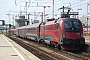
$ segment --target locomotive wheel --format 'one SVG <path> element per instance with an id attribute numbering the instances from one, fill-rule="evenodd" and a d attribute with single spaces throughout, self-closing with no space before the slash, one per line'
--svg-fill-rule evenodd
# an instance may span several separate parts
<path id="1" fill-rule="evenodd" d="M 39 39 L 35 38 L 35 41 L 38 42 L 38 40 Z"/>
<path id="2" fill-rule="evenodd" d="M 52 43 L 50 42 L 51 47 L 53 47 Z"/>
<path id="3" fill-rule="evenodd" d="M 23 36 L 23 39 L 25 39 L 25 36 Z"/>
<path id="4" fill-rule="evenodd" d="M 41 44 L 45 44 L 45 42 L 42 38 L 40 41 L 41 41 Z"/>
<path id="5" fill-rule="evenodd" d="M 27 36 L 24 36 L 25 39 L 27 39 Z"/>
<path id="6" fill-rule="evenodd" d="M 45 44 L 45 41 L 43 40 L 42 44 L 46 45 Z"/>
<path id="7" fill-rule="evenodd" d="M 25 38 L 27 39 L 27 35 Z"/>
<path id="8" fill-rule="evenodd" d="M 58 43 L 54 43 L 54 47 L 57 48 L 58 47 Z"/>
<path id="9" fill-rule="evenodd" d="M 54 43 L 52 42 L 50 42 L 51 47 L 54 47 Z"/>
<path id="10" fill-rule="evenodd" d="M 55 48 L 57 47 L 57 43 L 51 42 L 51 46 Z"/>
<path id="11" fill-rule="evenodd" d="M 40 43 L 42 44 L 43 39 L 40 39 L 39 42 Z"/>
<path id="12" fill-rule="evenodd" d="M 61 48 L 59 44 L 58 43 L 54 43 L 54 48 L 61 50 Z"/>
<path id="13" fill-rule="evenodd" d="M 61 47 L 59 43 L 57 48 L 60 50 L 61 50 Z"/>

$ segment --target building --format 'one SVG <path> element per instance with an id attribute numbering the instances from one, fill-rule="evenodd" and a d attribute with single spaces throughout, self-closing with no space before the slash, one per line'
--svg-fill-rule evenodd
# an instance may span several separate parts
<path id="1" fill-rule="evenodd" d="M 25 26 L 25 21 L 26 23 L 27 19 L 25 19 L 25 16 L 19 16 L 15 18 L 15 24 L 16 28 L 23 26 Z"/>
<path id="2" fill-rule="evenodd" d="M 81 23 L 84 23 L 86 27 L 87 25 L 87 16 L 84 16 L 84 15 L 78 18 L 83 22 Z M 90 26 L 90 22 L 89 24 L 90 20 L 90 16 L 88 16 L 88 26 Z"/>

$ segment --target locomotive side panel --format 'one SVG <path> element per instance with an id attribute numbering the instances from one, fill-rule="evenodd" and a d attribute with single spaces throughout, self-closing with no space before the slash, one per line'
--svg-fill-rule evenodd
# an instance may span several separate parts
<path id="1" fill-rule="evenodd" d="M 41 41 L 47 44 L 49 44 L 54 47 L 60 47 L 59 43 L 60 31 L 59 32 L 60 29 L 60 25 L 59 27 L 60 24 L 55 22 L 59 21 L 58 20 L 56 21 L 55 19 L 54 21 L 44 22 L 40 25 L 40 37 Z"/>

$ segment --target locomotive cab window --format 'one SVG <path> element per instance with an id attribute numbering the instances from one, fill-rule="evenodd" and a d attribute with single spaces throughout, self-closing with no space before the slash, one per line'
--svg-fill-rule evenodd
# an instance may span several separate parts
<path id="1" fill-rule="evenodd" d="M 65 31 L 68 32 L 80 32 L 80 22 L 78 21 L 64 21 Z"/>

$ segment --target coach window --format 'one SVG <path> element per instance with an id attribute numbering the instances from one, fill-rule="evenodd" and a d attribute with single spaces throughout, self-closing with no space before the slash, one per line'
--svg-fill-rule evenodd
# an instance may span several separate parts
<path id="1" fill-rule="evenodd" d="M 33 34 L 35 32 L 35 28 L 33 28 L 32 30 Z"/>
<path id="2" fill-rule="evenodd" d="M 30 29 L 27 29 L 27 33 L 31 32 L 30 31 Z"/>

